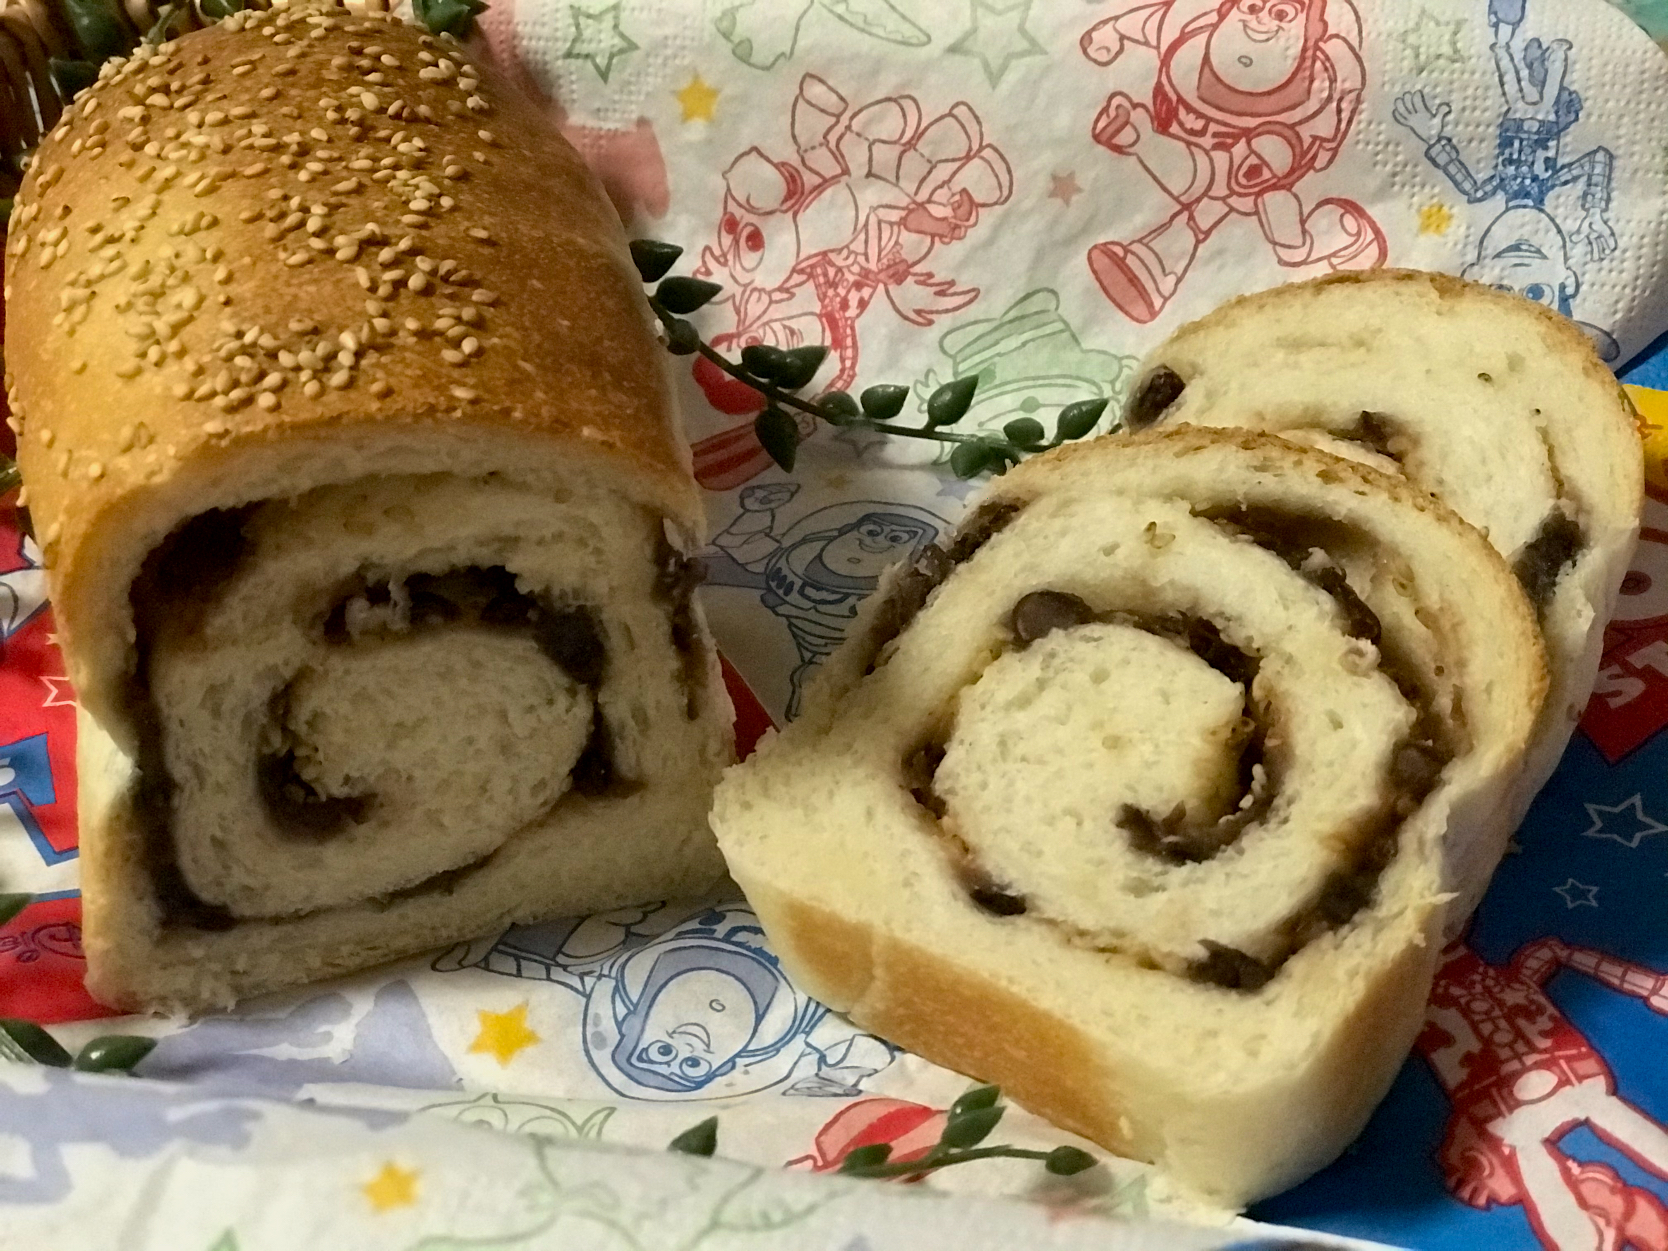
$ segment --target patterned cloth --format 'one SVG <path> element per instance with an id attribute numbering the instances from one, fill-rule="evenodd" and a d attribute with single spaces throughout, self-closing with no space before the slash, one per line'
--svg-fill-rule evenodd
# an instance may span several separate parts
<path id="1" fill-rule="evenodd" d="M 983 429 L 1087 397 L 1122 397 L 1141 351 L 1233 291 L 1384 262 L 1462 271 L 1563 309 L 1621 362 L 1667 326 L 1668 68 L 1648 39 L 1601 0 L 1124 0 L 1087 6 L 1051 0 L 501 0 L 482 23 L 497 56 L 520 64 L 641 232 L 685 243 L 688 262 L 726 286 L 702 328 L 724 344 L 829 345 L 821 387 L 982 379 L 970 421 Z M 34 902 L 0 932 L 0 1014 L 47 1021 L 70 1047 L 114 1029 L 160 1036 L 138 1082 L 0 1066 L 0 1246 L 227 1251 L 291 1248 L 630 1247 L 1188 1247 L 1297 1236 L 1241 1227 L 1190 1234 L 1106 1217 L 1201 1216 L 1125 1161 L 1065 1180 L 1016 1161 L 965 1166 L 908 1188 L 824 1178 L 853 1147 L 887 1141 L 899 1157 L 933 1143 L 965 1081 L 852 1027 L 787 981 L 745 902 L 732 894 L 530 926 L 196 1023 L 106 1019 L 81 988 L 75 848 L 74 714 L 34 548 L 0 512 L 0 890 L 34 892 Z M 1472 929 L 1447 953 L 1418 1050 L 1356 1149 L 1316 1179 L 1254 1212 L 1265 1220 L 1413 1248 L 1668 1250 L 1668 989 L 1668 735 L 1668 395 L 1639 392 L 1653 455 L 1646 529 L 1582 732 L 1525 825 Z M 882 567 L 936 539 L 961 512 L 969 489 L 917 451 L 850 430 L 809 429 L 795 474 L 777 471 L 752 438 L 753 395 L 699 369 L 680 380 L 713 529 L 705 603 L 728 657 L 744 742 L 794 711 L 806 677 L 839 640 Z M 677 1083 L 635 1061 L 641 1042 L 695 1026 L 708 1032 L 717 1062 Z M 653 1147 L 716 1112 L 725 1164 L 575 1149 Z M 1043 1149 L 1073 1140 L 1015 1109 L 997 1137 Z M 1668 390 L 1668 354 L 1645 355 L 1630 377 Z"/>

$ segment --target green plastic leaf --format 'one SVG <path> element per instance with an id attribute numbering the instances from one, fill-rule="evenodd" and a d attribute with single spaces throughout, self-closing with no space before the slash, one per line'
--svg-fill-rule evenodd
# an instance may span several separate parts
<path id="1" fill-rule="evenodd" d="M 152 1038 L 124 1035 L 110 1035 L 96 1038 L 86 1044 L 74 1058 L 72 1067 L 85 1072 L 129 1072 L 155 1048 L 156 1040 Z"/>
<path id="2" fill-rule="evenodd" d="M 1020 417 L 1007 422 L 1003 428 L 1004 435 L 1013 443 L 1022 448 L 1031 448 L 1043 443 L 1046 437 L 1046 431 L 1040 422 L 1031 417 Z"/>
<path id="3" fill-rule="evenodd" d="M 489 6 L 481 0 L 413 0 L 413 12 L 417 19 L 434 34 L 450 34 L 461 40 L 470 33 L 475 15 L 486 10 Z"/>
<path id="4" fill-rule="evenodd" d="M 909 392 L 905 386 L 883 384 L 869 387 L 862 392 L 861 403 L 864 413 L 872 419 L 879 421 L 890 420 L 899 414 L 907 401 Z"/>
<path id="5" fill-rule="evenodd" d="M 975 1109 L 949 1119 L 940 1139 L 941 1146 L 955 1149 L 970 1148 L 982 1142 L 995 1128 L 1005 1114 L 1006 1108 L 1000 1105 Z"/>
<path id="6" fill-rule="evenodd" d="M 926 410 L 928 424 L 933 427 L 950 425 L 962 419 L 968 411 L 978 384 L 978 375 L 971 375 L 945 384 L 936 389 L 928 399 Z"/>
<path id="7" fill-rule="evenodd" d="M 656 240 L 632 240 L 629 245 L 630 254 L 644 284 L 656 283 L 667 274 L 683 253 L 683 249 L 677 245 Z"/>
<path id="8" fill-rule="evenodd" d="M 25 893 L 21 894 L 0 894 L 0 926 L 3 926 L 13 919 L 27 907 L 32 899 L 32 895 Z"/>
<path id="9" fill-rule="evenodd" d="M 847 392 L 835 391 L 822 396 L 818 402 L 817 407 L 824 419 L 837 426 L 847 425 L 861 417 L 862 411 L 858 401 Z"/>
<path id="10" fill-rule="evenodd" d="M 1096 426 L 1110 402 L 1103 398 L 1075 402 L 1062 409 L 1057 420 L 1057 437 L 1063 441 L 1078 439 L 1088 435 Z"/>
<path id="11" fill-rule="evenodd" d="M 246 8 L 242 0 L 198 0 L 199 11 L 205 19 L 217 21 Z"/>
<path id="12" fill-rule="evenodd" d="M 761 444 L 774 462 L 785 471 L 791 472 L 794 468 L 800 436 L 797 424 L 792 417 L 781 409 L 771 406 L 761 412 L 755 421 L 755 432 Z"/>
<path id="13" fill-rule="evenodd" d="M 87 61 L 53 58 L 48 61 L 49 73 L 56 91 L 67 102 L 72 100 L 82 91 L 97 81 L 98 67 Z"/>
<path id="14" fill-rule="evenodd" d="M 818 345 L 794 349 L 784 353 L 784 360 L 776 376 L 776 383 L 785 390 L 795 391 L 809 384 L 828 355 L 827 347 Z"/>
<path id="15" fill-rule="evenodd" d="M 949 1111 L 950 1118 L 954 1119 L 970 1112 L 993 1107 L 1000 1099 L 1001 1094 L 1000 1087 L 993 1085 L 986 1085 L 971 1089 L 958 1098 L 952 1105 Z"/>
<path id="16" fill-rule="evenodd" d="M 1086 1152 L 1072 1146 L 1062 1146 L 1056 1148 L 1049 1153 L 1044 1162 L 1045 1169 L 1052 1174 L 1062 1176 L 1070 1176 L 1087 1170 L 1097 1164 L 1096 1158 Z"/>
<path id="17" fill-rule="evenodd" d="M 130 29 L 118 14 L 117 0 L 63 0 L 63 11 L 68 18 L 83 58 L 96 65 L 112 57 L 130 52 L 136 43 Z"/>
<path id="18" fill-rule="evenodd" d="M 671 354 L 681 356 L 690 355 L 699 350 L 700 341 L 698 333 L 692 323 L 685 319 L 677 318 L 667 324 L 667 349 Z"/>
<path id="19" fill-rule="evenodd" d="M 780 349 L 767 345 L 755 344 L 742 349 L 740 361 L 742 368 L 754 378 L 768 382 L 775 382 L 781 370 L 787 365 L 787 354 Z"/>
<path id="20" fill-rule="evenodd" d="M 723 288 L 718 284 L 686 276 L 673 276 L 662 280 L 656 289 L 655 298 L 660 305 L 673 315 L 686 315 L 695 311 L 711 301 Z"/>
<path id="21" fill-rule="evenodd" d="M 889 1143 L 877 1143 L 856 1148 L 847 1153 L 842 1161 L 840 1172 L 845 1173 L 852 1173 L 886 1164 L 890 1158 L 892 1147 Z"/>
<path id="22" fill-rule="evenodd" d="M 977 441 L 957 444 L 951 454 L 950 463 L 952 471 L 958 478 L 969 479 L 984 471 L 990 465 L 993 450 L 985 443 Z"/>
<path id="23" fill-rule="evenodd" d="M 160 44 L 170 37 L 171 28 L 181 15 L 182 10 L 178 4 L 169 3 L 161 6 L 157 11 L 156 20 L 141 38 L 144 43 L 154 46 Z"/>
<path id="24" fill-rule="evenodd" d="M 669 1151 L 703 1157 L 711 1157 L 716 1152 L 718 1128 L 718 1118 L 714 1116 L 706 1119 L 677 1135 L 668 1145 Z"/>
<path id="25" fill-rule="evenodd" d="M 8 1042 L 12 1045 L 4 1049 L 9 1052 L 17 1052 L 38 1063 L 54 1067 L 68 1067 L 72 1061 L 69 1053 L 42 1027 L 30 1021 L 11 1018 L 0 1018 L 0 1042 Z"/>

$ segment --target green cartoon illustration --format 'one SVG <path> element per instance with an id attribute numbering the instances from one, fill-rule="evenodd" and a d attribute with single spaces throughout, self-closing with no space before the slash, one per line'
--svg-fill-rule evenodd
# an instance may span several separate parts
<path id="1" fill-rule="evenodd" d="M 461 1123 L 507 1132 L 557 1139 L 600 1141 L 608 1122 L 617 1110 L 614 1106 L 569 1103 L 567 1107 L 521 1098 L 508 1098 L 495 1093 L 485 1093 L 473 1098 L 425 1105 L 418 1111 L 438 1114 Z"/>
<path id="2" fill-rule="evenodd" d="M 712 1251 L 736 1247 L 739 1237 L 764 1235 L 759 1249 L 792 1246 L 791 1237 L 779 1240 L 768 1236 L 804 1223 L 826 1205 L 860 1192 L 865 1183 L 777 1184 L 758 1185 L 775 1172 L 759 1167 L 676 1156 L 656 1159 L 651 1173 L 633 1176 L 621 1166 L 629 1158 L 595 1147 L 570 1148 L 550 1139 L 532 1139 L 538 1176 L 522 1193 L 526 1211 L 521 1222 L 499 1234 L 443 1235 L 422 1238 L 409 1251 L 483 1251 L 487 1248 L 582 1246 L 619 1251 Z"/>
<path id="3" fill-rule="evenodd" d="M 891 0 L 736 0 L 720 11 L 714 23 L 719 34 L 729 43 L 736 58 L 755 69 L 770 70 L 792 58 L 796 53 L 801 27 L 813 9 L 819 10 L 865 35 L 903 47 L 924 47 L 931 41 L 928 33 L 913 21 Z"/>
<path id="4" fill-rule="evenodd" d="M 940 385 L 974 374 L 980 379 L 973 406 L 960 429 L 999 431 L 1003 424 L 1017 417 L 1051 413 L 1075 401 L 1110 397 L 1108 422 L 1113 420 L 1138 364 L 1135 357 L 1085 347 L 1060 312 L 1058 292 L 1045 287 L 1029 291 L 995 317 L 964 320 L 942 336 L 939 347 L 949 359 L 948 370 L 931 370 L 914 385 L 920 404 Z"/>

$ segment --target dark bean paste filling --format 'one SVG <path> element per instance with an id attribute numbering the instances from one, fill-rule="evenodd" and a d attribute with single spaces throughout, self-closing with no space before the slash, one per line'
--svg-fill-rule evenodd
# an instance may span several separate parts
<path id="1" fill-rule="evenodd" d="M 1169 408 L 1179 399 L 1186 389 L 1186 383 L 1176 372 L 1161 364 L 1143 379 L 1127 406 L 1123 420 L 1124 429 L 1137 432 L 1148 428 L 1158 422 Z"/>
<path id="2" fill-rule="evenodd" d="M 137 636 L 135 670 L 127 676 L 124 705 L 137 739 L 134 814 L 163 923 L 213 931 L 231 929 L 237 921 L 228 910 L 200 899 L 186 883 L 177 861 L 171 830 L 174 784 L 166 766 L 161 718 L 149 685 L 150 643 L 165 620 L 190 631 L 198 628 L 205 612 L 241 562 L 248 547 L 242 529 L 252 508 L 212 511 L 196 516 L 170 534 L 149 553 L 129 593 Z"/>
<path id="3" fill-rule="evenodd" d="M 1537 613 L 1543 612 L 1549 603 L 1562 571 L 1579 556 L 1586 543 L 1584 532 L 1578 523 L 1560 509 L 1552 512 L 1545 518 L 1537 534 L 1522 550 L 1514 563 L 1513 570 Z"/>
<path id="4" fill-rule="evenodd" d="M 991 501 L 982 505 L 962 524 L 948 548 L 935 544 L 927 546 L 913 564 L 895 580 L 887 597 L 878 608 L 871 622 L 869 635 L 870 657 L 864 673 L 872 673 L 881 651 L 904 631 L 924 606 L 933 591 L 947 579 L 954 568 L 972 558 L 980 548 L 1015 519 L 1025 506 L 1019 502 Z"/>
<path id="5" fill-rule="evenodd" d="M 1267 961 L 1207 938 L 1200 941 L 1205 954 L 1187 969 L 1190 980 L 1243 992 L 1259 991 L 1275 976 L 1285 959 L 1324 932 L 1344 926 L 1373 901 L 1381 875 L 1395 855 L 1401 822 L 1423 803 L 1456 753 L 1451 728 L 1435 713 L 1415 667 L 1384 641 L 1378 617 L 1347 581 L 1342 564 L 1328 549 L 1360 539 L 1335 521 L 1254 508 L 1233 508 L 1202 513 L 1206 518 L 1276 554 L 1336 602 L 1345 632 L 1380 647 L 1380 668 L 1419 714 L 1391 759 L 1384 800 L 1354 833 L 1349 861 L 1329 876 L 1315 899 L 1285 922 L 1281 956 Z M 1024 648 L 1055 631 L 1104 620 L 1141 628 L 1185 647 L 1246 691 L 1246 718 L 1239 765 L 1241 794 L 1228 813 L 1212 821 L 1191 820 L 1183 805 L 1162 816 L 1125 804 L 1115 818 L 1137 849 L 1173 863 L 1198 863 L 1217 855 L 1270 810 L 1281 781 L 1264 751 L 1268 731 L 1250 694 L 1259 658 L 1229 643 L 1212 621 L 1180 615 L 1098 611 L 1078 596 L 1048 588 L 1022 596 L 1008 620 L 1016 647 Z M 977 906 L 998 917 L 1018 916 L 1028 909 L 1024 896 L 994 881 L 977 865 L 967 847 L 947 832 L 963 887 Z M 945 750 L 936 738 L 911 753 L 904 763 L 905 780 L 918 804 L 939 821 L 948 811 L 932 784 Z"/>
<path id="6" fill-rule="evenodd" d="M 1406 450 L 1405 441 L 1398 430 L 1393 419 L 1388 414 L 1367 410 L 1361 410 L 1355 428 L 1339 436 L 1349 441 L 1357 443 L 1379 455 L 1400 463 Z"/>
<path id="7" fill-rule="evenodd" d="M 256 506 L 201 513 L 172 532 L 149 553 L 130 592 L 137 637 L 135 668 L 127 677 L 124 705 L 137 739 L 134 809 L 163 924 L 212 931 L 230 929 L 239 922 L 229 910 L 201 899 L 184 880 L 171 834 L 175 785 L 166 767 L 161 716 L 149 684 L 152 641 L 160 629 L 187 634 L 198 632 L 207 613 L 248 552 L 244 526 Z M 471 625 L 529 632 L 547 658 L 595 694 L 607 664 L 606 650 L 592 609 L 561 605 L 520 592 L 507 569 L 470 567 L 439 574 L 406 577 L 411 629 Z M 321 796 L 299 775 L 293 749 L 284 749 L 255 761 L 257 789 L 276 827 L 299 840 L 323 841 L 368 818 L 375 806 L 375 795 Z M 615 797 L 631 793 L 637 785 L 617 773 L 607 724 L 593 703 L 593 730 L 571 776 L 573 790 L 585 797 Z M 669 606 L 675 643 L 694 652 L 697 636 L 687 598 L 699 576 L 669 560 L 662 563 L 660 584 Z M 357 579 L 339 592 L 320 625 L 325 643 L 349 646 L 348 603 L 358 597 L 373 606 L 393 601 L 389 583 Z M 448 893 L 490 859 L 490 855 L 369 902 L 383 905 L 429 893 Z M 271 713 L 282 727 L 288 692 L 278 692 Z"/>
<path id="8" fill-rule="evenodd" d="M 1051 589 L 1023 595 L 1010 614 L 1010 631 L 1021 650 L 1057 629 L 1068 629 L 1098 621 L 1126 625 L 1154 634 L 1189 650 L 1243 690 L 1244 710 L 1241 733 L 1237 736 L 1239 789 L 1225 814 L 1192 814 L 1181 804 L 1161 816 L 1127 803 L 1119 809 L 1114 822 L 1128 834 L 1134 849 L 1174 864 L 1207 862 L 1238 839 L 1247 827 L 1265 816 L 1278 791 L 1272 763 L 1263 754 L 1268 730 L 1257 710 L 1250 689 L 1259 669 L 1259 658 L 1229 643 L 1212 621 L 1176 614 L 1098 613 L 1080 597 Z"/>
<path id="9" fill-rule="evenodd" d="M 606 650 L 594 612 L 589 607 L 561 605 L 518 589 L 515 575 L 503 566 L 460 568 L 439 575 L 415 574 L 404 578 L 411 630 L 445 627 L 491 628 L 530 634 L 545 657 L 593 695 L 592 731 L 570 777 L 574 791 L 588 798 L 619 797 L 636 790 L 636 784 L 620 776 L 614 764 L 609 731 L 595 698 L 607 665 Z M 353 807 L 369 797 L 352 797 L 350 801 L 306 797 L 306 787 L 290 767 L 279 807 L 268 806 L 280 827 L 301 837 L 326 838 L 345 829 L 349 820 L 362 821 L 369 807 Z M 349 605 L 357 601 L 375 607 L 393 602 L 390 582 L 357 578 L 339 592 L 323 623 L 323 635 L 328 644 L 347 645 L 354 641 L 348 626 Z M 284 823 L 298 804 L 320 806 L 337 815 L 333 827 L 322 813 L 293 825 Z M 263 781 L 274 766 L 267 759 L 259 764 Z"/>
<path id="10" fill-rule="evenodd" d="M 657 543 L 654 591 L 655 599 L 667 609 L 673 647 L 679 654 L 687 720 L 694 721 L 699 718 L 706 679 L 705 657 L 695 616 L 693 602 L 694 593 L 705 577 L 705 567 L 701 561 L 685 556 L 662 535 Z"/>

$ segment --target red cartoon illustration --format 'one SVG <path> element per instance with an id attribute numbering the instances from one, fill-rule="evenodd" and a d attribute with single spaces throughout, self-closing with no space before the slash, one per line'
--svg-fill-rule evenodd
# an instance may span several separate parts
<path id="1" fill-rule="evenodd" d="M 931 273 L 925 266 L 937 248 L 958 242 L 977 226 L 982 210 L 1005 203 L 1012 194 L 1012 172 L 1003 154 L 987 142 L 979 115 L 964 101 L 929 119 L 912 95 L 886 97 L 855 107 L 823 78 L 803 77 L 790 114 L 794 156 L 778 160 L 754 146 L 737 156 L 724 173 L 725 198 L 714 245 L 704 247 L 697 275 L 721 281 L 733 328 L 712 337 L 713 346 L 733 352 L 756 343 L 782 348 L 827 345 L 835 369 L 825 388 L 844 389 L 856 378 L 859 357 L 858 322 L 878 295 L 905 321 L 922 327 L 973 302 L 979 291 Z M 694 445 L 696 477 L 711 490 L 729 489 L 750 479 L 770 464 L 748 421 Z M 759 394 L 698 359 L 694 374 L 714 408 L 733 415 L 754 414 L 764 406 Z"/>
<path id="2" fill-rule="evenodd" d="M 1668 975 L 1547 937 L 1524 945 L 1505 968 L 1491 966 L 1461 941 L 1446 950 L 1417 1045 L 1448 1094 L 1454 1109 L 1439 1156 L 1448 1187 L 1473 1208 L 1521 1204 L 1542 1244 L 1551 1251 L 1668 1251 L 1668 1208 L 1649 1191 L 1630 1185 L 1608 1165 L 1575 1160 L 1559 1149 L 1560 1138 L 1582 1124 L 1648 1172 L 1668 1180 L 1668 1130 L 1618 1094 L 1607 1062 L 1544 993 L 1543 986 L 1561 967 L 1584 973 L 1610 989 L 1632 996 L 1659 1014 L 1668 1015 Z"/>
<path id="3" fill-rule="evenodd" d="M 1668 725 L 1668 505 L 1661 500 L 1659 487 L 1648 487 L 1639 544 L 1619 593 L 1616 610 L 1605 632 L 1603 658 L 1593 694 L 1582 721 L 1583 730 L 1613 765 Z"/>
<path id="4" fill-rule="evenodd" d="M 1152 49 L 1157 58 L 1157 80 L 1146 103 L 1114 90 L 1093 124 L 1094 140 L 1114 154 L 1132 156 L 1172 202 L 1163 221 L 1135 240 L 1098 242 L 1087 254 L 1091 271 L 1108 299 L 1133 321 L 1144 324 L 1156 319 L 1176 293 L 1206 240 L 1231 216 L 1254 217 L 1280 265 L 1294 268 L 1323 264 L 1333 271 L 1381 266 L 1388 255 L 1384 235 L 1367 211 L 1353 200 L 1328 197 L 1306 208 L 1296 189 L 1306 177 L 1333 164 L 1359 110 L 1365 80 L 1360 17 L 1348 0 L 1125 0 L 1120 11 L 1089 29 L 1080 40 L 1083 53 L 1097 65 L 1111 66 L 1133 47 Z"/>
<path id="5" fill-rule="evenodd" d="M 819 1172 L 837 1171 L 849 1153 L 857 1148 L 884 1143 L 892 1146 L 889 1163 L 905 1163 L 924 1157 L 938 1142 L 947 1122 L 947 1111 L 905 1101 L 886 1098 L 864 1098 L 844 1106 L 815 1135 L 812 1153 L 788 1161 L 787 1167 L 807 1168 Z"/>

